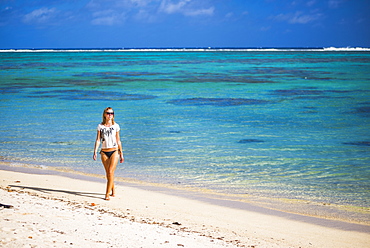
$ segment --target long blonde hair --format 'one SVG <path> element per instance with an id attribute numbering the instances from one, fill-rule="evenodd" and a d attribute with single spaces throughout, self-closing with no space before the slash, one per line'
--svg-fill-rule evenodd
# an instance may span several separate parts
<path id="1" fill-rule="evenodd" d="M 102 125 L 105 125 L 107 122 L 105 114 L 108 110 L 112 110 L 114 113 L 114 110 L 110 107 L 108 107 L 104 109 L 102 116 Z M 114 119 L 114 114 L 113 116 L 112 122 L 113 126 L 115 124 Z"/>

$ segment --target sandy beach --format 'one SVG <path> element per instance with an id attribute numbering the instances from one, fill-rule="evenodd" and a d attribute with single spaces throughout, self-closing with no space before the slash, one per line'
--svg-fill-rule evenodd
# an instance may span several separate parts
<path id="1" fill-rule="evenodd" d="M 131 183 L 117 183 L 117 196 L 108 201 L 104 201 L 105 180 L 98 178 L 84 176 L 71 177 L 67 174 L 41 170 L 18 171 L 12 167 L 5 169 L 3 165 L 0 174 L 0 205 L 0 218 L 1 222 L 0 247 L 330 247 L 369 247 L 370 233 L 370 226 L 334 220 L 324 219 L 266 209 L 246 203 L 220 199 L 204 194 L 198 194 L 189 191 Z"/>

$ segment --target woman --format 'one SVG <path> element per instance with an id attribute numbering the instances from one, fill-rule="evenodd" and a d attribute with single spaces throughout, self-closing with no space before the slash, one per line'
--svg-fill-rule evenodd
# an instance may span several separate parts
<path id="1" fill-rule="evenodd" d="M 120 127 L 114 120 L 114 113 L 113 108 L 109 107 L 104 110 L 103 115 L 103 119 L 102 123 L 98 125 L 97 130 L 97 134 L 95 143 L 93 159 L 96 160 L 97 158 L 97 152 L 101 142 L 102 144 L 100 153 L 101 155 L 101 159 L 105 169 L 107 180 L 107 185 L 106 189 L 105 200 L 110 200 L 110 196 L 115 196 L 114 177 L 114 173 L 118 162 L 118 158 L 120 158 L 120 163 L 124 163 L 124 159 L 122 151 L 122 147 L 119 133 Z"/>

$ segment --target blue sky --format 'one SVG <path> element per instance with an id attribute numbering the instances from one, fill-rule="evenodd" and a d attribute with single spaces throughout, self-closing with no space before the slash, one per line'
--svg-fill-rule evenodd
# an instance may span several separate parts
<path id="1" fill-rule="evenodd" d="M 107 48 L 152 47 L 326 47 L 332 46 L 339 47 L 370 47 L 370 0 L 245 0 L 0 0 L 0 48 Z"/>

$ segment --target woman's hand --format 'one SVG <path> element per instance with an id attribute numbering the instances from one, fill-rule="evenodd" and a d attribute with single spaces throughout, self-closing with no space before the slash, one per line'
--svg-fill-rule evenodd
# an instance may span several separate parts
<path id="1" fill-rule="evenodd" d="M 100 145 L 100 131 L 97 131 L 96 139 L 94 147 L 94 151 L 93 160 L 97 160 L 97 154 L 98 148 Z"/>
<path id="2" fill-rule="evenodd" d="M 123 163 L 124 161 L 123 153 L 120 153 L 120 163 Z"/>

